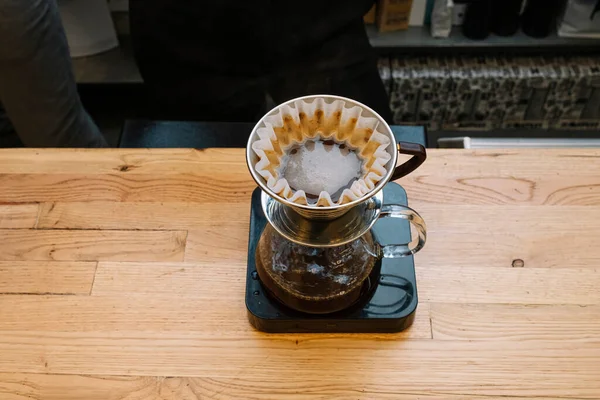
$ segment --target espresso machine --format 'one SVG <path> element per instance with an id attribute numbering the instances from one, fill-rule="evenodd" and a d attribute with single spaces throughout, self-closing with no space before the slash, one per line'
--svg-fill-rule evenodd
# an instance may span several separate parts
<path id="1" fill-rule="evenodd" d="M 426 160 L 425 148 L 420 144 L 397 141 L 388 125 L 375 111 L 351 99 L 319 95 L 295 99 L 277 107 L 260 120 L 251 134 L 246 153 L 249 170 L 259 187 L 252 193 L 246 288 L 246 304 L 250 323 L 260 331 L 281 333 L 318 332 L 398 332 L 412 325 L 418 301 L 413 254 L 424 246 L 426 239 L 425 223 L 417 212 L 409 208 L 405 190 L 393 181 L 412 172 Z M 265 125 L 281 135 L 293 131 L 277 126 L 287 118 L 273 118 L 284 110 L 307 109 L 311 112 L 300 112 L 299 121 L 312 113 L 322 119 L 319 109 L 331 110 L 336 107 L 366 115 L 369 122 L 375 125 L 382 140 L 379 151 L 384 151 L 385 168 L 375 182 L 364 189 L 353 189 L 355 193 L 348 198 L 316 207 L 314 203 L 304 202 L 270 178 L 257 167 L 264 156 L 255 143 L 270 136 L 274 142 L 277 137 L 266 129 Z M 346 136 L 353 139 L 340 145 L 355 148 L 361 137 L 352 131 Z M 336 132 L 336 142 L 341 143 L 339 131 L 344 131 L 341 127 L 318 132 Z M 397 166 L 398 154 L 411 155 L 409 160 Z M 338 112 L 336 123 L 343 119 Z M 415 232 L 414 239 L 411 234 L 411 225 Z"/>

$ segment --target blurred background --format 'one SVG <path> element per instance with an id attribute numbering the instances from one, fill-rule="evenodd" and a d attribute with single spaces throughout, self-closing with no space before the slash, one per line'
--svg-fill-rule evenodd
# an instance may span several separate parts
<path id="1" fill-rule="evenodd" d="M 379 72 L 386 88 L 395 124 L 423 126 L 427 129 L 427 143 L 429 147 L 525 146 L 536 147 L 580 145 L 596 146 L 600 136 L 600 29 L 599 0 L 379 0 L 364 18 L 369 38 L 379 57 Z M 83 103 L 113 147 L 119 145 L 125 120 L 154 120 L 144 84 L 134 60 L 129 31 L 128 0 L 59 0 L 59 6 L 71 50 L 76 78 Z"/>

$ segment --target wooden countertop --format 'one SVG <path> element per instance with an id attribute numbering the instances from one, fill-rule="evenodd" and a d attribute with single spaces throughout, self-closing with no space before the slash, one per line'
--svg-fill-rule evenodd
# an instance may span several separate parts
<path id="1" fill-rule="evenodd" d="M 246 319 L 244 293 L 250 194 L 255 186 L 246 169 L 242 150 L 0 150 L 0 399 L 104 400 L 289 399 L 425 399 L 430 400 L 487 399 L 600 399 L 600 150 L 431 151 L 427 163 L 400 183 L 407 189 L 410 205 L 421 212 L 428 224 L 428 244 L 415 258 L 420 302 L 414 326 L 401 334 L 336 334 L 268 335 L 253 330 Z"/>

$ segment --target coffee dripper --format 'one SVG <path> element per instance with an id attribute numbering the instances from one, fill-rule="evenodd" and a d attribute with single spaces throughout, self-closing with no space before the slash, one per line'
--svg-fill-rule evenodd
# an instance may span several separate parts
<path id="1" fill-rule="evenodd" d="M 259 240 L 255 256 L 258 276 L 269 294 L 288 307 L 305 313 L 318 314 L 334 313 L 350 307 L 358 301 L 365 292 L 365 282 L 383 258 L 396 258 L 414 254 L 422 248 L 426 240 L 426 230 L 424 221 L 418 213 L 409 207 L 398 204 L 383 204 L 382 188 L 390 180 L 399 178 L 411 172 L 424 162 L 426 155 L 424 147 L 419 144 L 403 142 L 397 143 L 389 126 L 371 109 L 355 101 L 342 98 L 347 103 L 358 105 L 380 119 L 390 140 L 390 158 L 388 172 L 368 194 L 349 203 L 325 207 L 318 207 L 293 203 L 270 190 L 263 179 L 253 168 L 255 161 L 251 148 L 259 122 L 250 137 L 247 150 L 247 159 L 250 172 L 262 191 L 261 205 L 268 222 Z M 412 242 L 381 245 L 370 229 L 381 218 L 403 219 L 411 223 L 417 234 Z M 396 165 L 398 153 L 413 155 L 406 163 Z M 309 98 L 341 99 L 336 96 L 308 96 Z"/>

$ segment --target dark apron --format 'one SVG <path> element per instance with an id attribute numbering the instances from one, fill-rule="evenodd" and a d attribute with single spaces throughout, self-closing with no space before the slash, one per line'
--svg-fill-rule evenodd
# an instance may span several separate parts
<path id="1" fill-rule="evenodd" d="M 265 111 L 265 94 L 269 94 L 276 104 L 301 95 L 324 93 L 351 97 L 376 109 L 387 119 L 391 119 L 386 93 L 378 75 L 375 57 L 365 32 L 362 17 L 372 5 L 373 0 L 305 0 L 301 2 L 282 0 L 224 0 L 202 1 L 180 0 L 130 0 L 131 30 L 136 58 L 144 80 L 154 95 L 155 112 L 167 119 L 245 121 L 256 121 Z"/>

